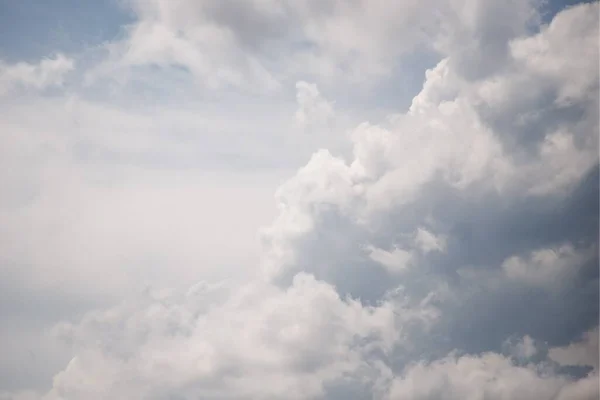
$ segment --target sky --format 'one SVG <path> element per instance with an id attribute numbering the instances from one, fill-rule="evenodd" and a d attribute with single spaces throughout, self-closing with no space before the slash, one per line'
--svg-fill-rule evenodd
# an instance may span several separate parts
<path id="1" fill-rule="evenodd" d="M 232 400 L 261 399 L 394 400 L 590 400 L 599 398 L 598 352 L 599 320 L 599 3 L 549 0 L 228 0 L 0 1 L 0 383 L 0 400 Z"/>

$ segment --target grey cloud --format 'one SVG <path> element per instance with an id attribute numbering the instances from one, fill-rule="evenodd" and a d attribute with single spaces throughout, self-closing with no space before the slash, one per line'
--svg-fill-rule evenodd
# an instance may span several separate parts
<path id="1" fill-rule="evenodd" d="M 449 10 L 442 20 L 442 33 L 437 40 L 436 47 L 445 54 L 450 54 L 450 65 L 461 75 L 470 80 L 476 80 L 488 77 L 503 69 L 509 61 L 509 46 L 510 40 L 527 33 L 528 24 L 536 25 L 538 0 L 512 1 L 499 2 L 478 0 L 465 3 Z M 458 22 L 451 22 L 454 18 Z M 444 29 L 445 24 L 449 25 Z"/>

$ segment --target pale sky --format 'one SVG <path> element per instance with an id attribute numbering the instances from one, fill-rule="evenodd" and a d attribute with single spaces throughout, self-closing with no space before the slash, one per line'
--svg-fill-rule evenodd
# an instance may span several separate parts
<path id="1" fill-rule="evenodd" d="M 403 400 L 589 400 L 598 398 L 599 32 L 599 2 L 523 0 L 54 0 L 0 1 L 0 400 L 248 400 L 252 399 Z"/>

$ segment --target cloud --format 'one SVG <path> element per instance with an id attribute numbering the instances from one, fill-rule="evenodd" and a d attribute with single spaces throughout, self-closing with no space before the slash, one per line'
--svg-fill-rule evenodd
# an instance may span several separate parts
<path id="1" fill-rule="evenodd" d="M 425 254 L 434 251 L 443 252 L 445 248 L 445 238 L 441 236 L 436 236 L 420 226 L 416 230 L 412 241 L 406 244 L 412 248 L 407 250 L 395 246 L 389 251 L 371 246 L 366 247 L 371 259 L 380 264 L 392 274 L 400 273 L 412 265 L 419 264 L 419 252 Z"/>
<path id="2" fill-rule="evenodd" d="M 327 125 L 333 115 L 333 106 L 325 99 L 321 95 L 316 85 L 302 81 L 296 82 L 298 109 L 295 115 L 296 120 L 299 125 L 306 128 L 309 128 L 314 125 Z"/>
<path id="3" fill-rule="evenodd" d="M 469 80 L 476 80 L 488 77 L 501 70 L 510 62 L 509 47 L 511 40 L 527 34 L 531 25 L 536 25 L 539 18 L 539 1 L 517 1 L 499 2 L 480 0 L 461 2 L 450 2 L 451 6 L 443 15 L 440 21 L 441 26 L 435 39 L 434 45 L 441 53 L 449 55 L 449 65 L 460 75 Z"/>
<path id="4" fill-rule="evenodd" d="M 294 81 L 308 78 L 328 84 L 365 86 L 370 87 L 372 82 L 390 76 L 403 58 L 415 51 L 435 51 L 444 56 L 451 53 L 460 70 L 466 70 L 469 65 L 478 65 L 480 71 L 491 70 L 495 64 L 500 67 L 508 54 L 507 43 L 511 39 L 526 33 L 527 24 L 536 17 L 534 2 L 511 2 L 501 5 L 482 0 L 461 4 L 451 1 L 438 2 L 405 0 L 390 6 L 387 2 L 362 0 L 351 3 L 335 0 L 318 3 L 293 0 L 236 2 L 226 5 L 214 0 L 199 2 L 188 1 L 168 2 L 163 0 L 149 1 L 128 0 L 125 4 L 135 17 L 124 38 L 108 46 L 111 57 L 94 75 L 126 74 L 126 69 L 153 65 L 168 69 L 175 66 L 187 69 L 202 87 L 213 89 L 239 88 L 257 92 L 277 90 Z M 497 24 L 497 15 L 511 23 Z"/>
<path id="5" fill-rule="evenodd" d="M 39 318 L 40 310 L 18 308 L 23 296 L 56 312 L 42 324 L 67 346 L 70 362 L 54 375 L 51 387 L 0 395 L 51 400 L 123 398 L 134 399 L 334 399 L 361 398 L 390 399 L 587 399 L 598 395 L 597 363 L 588 356 L 597 345 L 598 305 L 598 123 L 597 47 L 589 44 L 597 39 L 597 4 L 579 5 L 559 12 L 548 25 L 538 25 L 538 6 L 529 2 L 402 2 L 392 7 L 382 2 L 201 2 L 129 1 L 137 19 L 121 38 L 107 45 L 108 57 L 87 71 L 93 93 L 95 77 L 154 77 L 175 69 L 199 85 L 190 92 L 203 98 L 187 106 L 185 96 L 173 104 L 129 105 L 147 94 L 117 99 L 127 105 L 108 106 L 101 101 L 57 97 L 32 103 L 41 118 L 30 118 L 28 105 L 13 103 L 0 115 L 10 134 L 3 137 L 3 171 L 0 178 L 14 189 L 0 201 L 0 250 L 9 262 L 2 269 L 13 291 L 3 290 L 2 311 L 13 319 Z M 299 108 L 299 122 L 310 125 L 332 119 L 333 107 L 318 91 L 321 86 L 332 99 L 345 95 L 334 85 L 381 82 L 403 55 L 428 40 L 442 58 L 425 75 L 423 87 L 407 110 L 358 124 L 348 132 L 349 151 L 321 148 L 275 193 L 276 217 L 260 234 L 262 249 L 258 255 L 248 238 L 269 210 L 264 196 L 280 175 L 259 174 L 257 165 L 288 169 L 301 146 L 282 146 L 286 126 L 279 119 Z M 162 287 L 136 295 L 134 288 L 145 278 Z M 563 367 L 591 365 L 594 371 L 574 377 Z M 213 88 L 244 95 L 261 92 L 245 102 L 230 93 L 214 95 Z M 295 88 L 297 94 L 282 105 L 281 88 Z M 241 154 L 237 164 L 214 154 Z M 49 299 L 67 299 L 54 308 Z"/>
<path id="6" fill-rule="evenodd" d="M 369 257 L 386 268 L 392 273 L 399 273 L 410 266 L 412 256 L 410 252 L 397 248 L 395 248 L 390 251 L 371 247 L 369 250 Z"/>
<path id="7" fill-rule="evenodd" d="M 593 38 L 598 32 L 598 24 L 594 17 L 595 5 L 590 3 L 568 8 L 560 13 L 560 17 L 553 19 L 549 25 L 536 35 L 518 40 L 511 43 L 511 52 L 515 58 L 541 77 L 555 82 L 560 87 L 555 101 L 560 104 L 583 98 L 593 102 L 594 98 L 588 90 L 598 85 L 598 70 L 595 66 L 598 60 L 598 52 L 593 51 L 596 42 Z M 580 37 L 583 41 L 574 46 L 569 46 L 566 41 L 575 36 Z M 569 79 L 565 79 L 568 75 Z"/>
<path id="8" fill-rule="evenodd" d="M 214 0 L 197 2 L 187 0 L 174 3 L 162 0 L 150 1 L 129 0 L 123 3 L 135 18 L 124 37 L 108 46 L 111 57 L 97 72 L 101 75 L 120 73 L 127 75 L 126 69 L 155 65 L 162 68 L 181 67 L 189 71 L 201 86 L 213 89 L 238 88 L 257 92 L 277 90 L 300 79 L 311 79 L 327 85 L 371 87 L 373 82 L 391 77 L 404 58 L 418 52 L 428 52 L 450 57 L 449 62 L 458 73 L 469 80 L 484 78 L 505 67 L 510 61 L 510 40 L 529 34 L 539 23 L 539 1 L 497 3 L 485 0 L 466 1 L 422 1 L 404 0 L 391 6 L 387 2 L 362 0 L 351 2 L 332 0 L 320 3 L 293 0 L 234 2 L 226 5 Z"/>
<path id="9" fill-rule="evenodd" d="M 491 400 L 524 398 L 538 400 L 551 398 L 581 400 L 591 399 L 598 396 L 598 375 L 593 374 L 580 381 L 573 381 L 532 366 L 516 366 L 510 360 L 498 354 L 488 353 L 478 356 L 457 356 L 453 355 L 430 364 L 418 364 L 407 369 L 402 376 L 394 381 L 388 399 L 437 399 L 441 400 L 486 398 Z"/>
<path id="10" fill-rule="evenodd" d="M 584 333 L 581 341 L 569 344 L 568 346 L 553 348 L 549 349 L 549 358 L 561 365 L 574 366 L 590 366 L 597 370 L 598 368 L 598 357 L 599 353 L 598 348 L 598 326 L 590 331 Z"/>
<path id="11" fill-rule="evenodd" d="M 559 285 L 563 285 L 574 276 L 576 276 L 579 268 L 587 261 L 591 259 L 593 254 L 597 251 L 587 249 L 576 251 L 571 244 L 566 244 L 556 248 L 542 249 L 534 251 L 525 259 L 518 256 L 514 256 L 504 261 L 502 265 L 502 269 L 508 278 L 516 281 L 535 286 L 547 287 L 551 288 Z"/>
<path id="12" fill-rule="evenodd" d="M 130 27 L 127 39 L 111 48 L 118 65 L 156 64 L 165 66 L 180 65 L 190 70 L 202 84 L 214 87 L 225 85 L 240 86 L 254 86 L 261 83 L 270 88 L 276 88 L 282 74 L 306 73 L 334 78 L 338 74 L 355 76 L 385 73 L 389 47 L 385 45 L 394 37 L 404 37 L 406 42 L 415 41 L 414 34 L 398 22 L 417 15 L 425 16 L 424 8 L 410 1 L 390 9 L 382 4 L 363 1 L 351 5 L 335 1 L 320 5 L 298 1 L 280 2 L 266 1 L 238 2 L 228 5 L 213 1 L 199 3 L 188 1 L 175 3 L 160 1 L 147 2 L 131 1 L 130 5 L 139 20 Z M 267 48 L 272 49 L 267 57 Z"/>
<path id="13" fill-rule="evenodd" d="M 256 282 L 244 286 L 186 295 L 149 293 L 134 301 L 109 310 L 90 313 L 79 324 L 64 324 L 56 332 L 75 347 L 78 354 L 54 380 L 54 388 L 44 399 L 87 397 L 91 399 L 126 396 L 133 398 L 167 398 L 171 396 L 213 398 L 309 398 L 323 396 L 327 384 L 353 376 L 359 379 L 362 373 L 371 369 L 365 358 L 371 351 L 387 351 L 398 335 L 395 325 L 420 316 L 402 315 L 396 319 L 391 302 L 383 303 L 378 307 L 366 307 L 356 300 L 342 300 L 334 288 L 307 275 L 298 274 L 290 287 L 284 290 Z"/>
<path id="14" fill-rule="evenodd" d="M 40 90 L 53 86 L 58 86 L 64 83 L 65 75 L 75 68 L 75 60 L 59 53 L 55 56 L 43 59 L 36 64 L 21 62 L 14 64 L 6 64 L 0 60 L 0 94 L 4 95 L 19 87 L 29 88 L 28 87 Z"/>
<path id="15" fill-rule="evenodd" d="M 448 61 L 441 61 L 429 77 L 422 92 L 417 95 L 408 113 L 395 115 L 385 126 L 366 123 L 356 128 L 352 134 L 353 155 L 348 162 L 341 157 L 335 157 L 324 151 L 317 153 L 298 175 L 280 189 L 278 198 L 282 205 L 280 218 L 274 223 L 273 230 L 282 233 L 276 238 L 269 239 L 277 242 L 277 254 L 292 254 L 297 245 L 299 231 L 290 236 L 287 250 L 281 249 L 288 240 L 278 224 L 287 224 L 288 218 L 305 221 L 305 235 L 310 235 L 324 218 L 324 212 L 335 215 L 352 225 L 373 226 L 379 218 L 407 208 L 424 197 L 425 189 L 435 184 L 450 186 L 448 191 L 463 199 L 473 193 L 482 198 L 486 196 L 504 198 L 503 202 L 520 202 L 523 196 L 558 195 L 565 196 L 597 163 L 597 155 L 590 144 L 596 140 L 597 123 L 582 130 L 575 122 L 573 126 L 574 133 L 579 139 L 575 140 L 563 135 L 562 130 L 546 132 L 530 157 L 524 157 L 522 149 L 505 143 L 501 133 L 490 119 L 478 93 L 481 87 L 486 87 L 488 97 L 495 95 L 519 98 L 521 92 L 507 93 L 502 85 L 496 85 L 497 77 L 471 84 L 455 76 Z M 511 67 L 507 66 L 504 72 L 511 82 L 521 82 L 521 77 L 515 77 Z M 536 113 L 541 105 L 532 102 L 520 113 Z M 286 262 L 268 258 L 269 271 L 274 263 L 284 266 Z M 513 118 L 512 109 L 499 109 L 507 114 L 501 118 Z M 587 6 L 583 6 L 575 11 L 584 19 Z M 579 32 L 586 38 L 593 34 L 589 29 Z M 532 71 L 522 69 L 519 73 L 529 78 Z M 551 182 L 544 189 L 540 192 L 540 182 Z M 538 81 L 534 80 L 530 84 L 535 92 Z M 590 110 L 586 117 L 596 116 L 596 111 Z M 417 229 L 404 224 L 403 230 Z M 557 21 L 565 17 L 562 13 L 556 16 Z M 437 94 L 440 90 L 448 94 L 441 97 Z M 519 140 L 528 141 L 526 135 Z M 315 253 L 304 248 L 305 253 Z"/>
<path id="16" fill-rule="evenodd" d="M 446 246 L 446 242 L 445 238 L 441 236 L 437 236 L 423 228 L 418 228 L 415 237 L 415 242 L 422 252 L 427 253 L 433 251 L 438 251 L 443 252 Z"/>
<path id="17" fill-rule="evenodd" d="M 0 255 L 0 315 L 5 323 L 0 331 L 1 341 L 10 347 L 0 365 L 0 386 L 1 390 L 49 388 L 55 373 L 64 367 L 73 354 L 48 336 L 47 332 L 59 320 L 75 320 L 91 309 L 107 307 L 145 284 L 157 284 L 181 289 L 198 280 L 232 278 L 242 280 L 253 273 L 261 252 L 255 231 L 274 217 L 273 192 L 289 167 L 274 158 L 262 158 L 260 147 L 270 140 L 258 117 L 252 126 L 262 133 L 263 142 L 244 145 L 235 134 L 242 124 L 206 106 L 200 113 L 194 104 L 181 107 L 166 106 L 157 113 L 135 106 L 117 106 L 98 99 L 49 93 L 40 98 L 29 92 L 3 99 L 0 115 L 0 188 Z M 277 107 L 269 107 L 268 122 L 273 130 Z M 246 149 L 242 155 L 235 147 L 239 145 Z"/>
<path id="18" fill-rule="evenodd" d="M 511 355 L 515 356 L 519 360 L 529 360 L 538 354 L 538 350 L 536 341 L 529 335 L 526 335 L 518 340 L 514 340 L 508 339 L 505 344 L 509 351 Z"/>

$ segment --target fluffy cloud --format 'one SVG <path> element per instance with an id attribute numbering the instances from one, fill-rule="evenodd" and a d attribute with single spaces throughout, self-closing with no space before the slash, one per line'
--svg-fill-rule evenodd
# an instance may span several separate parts
<path id="1" fill-rule="evenodd" d="M 532 156 L 523 157 L 523 148 L 513 148 L 488 114 L 489 99 L 520 95 L 505 92 L 506 87 L 494 83 L 503 78 L 515 82 L 536 73 L 528 69 L 520 70 L 521 76 L 515 76 L 511 65 L 494 77 L 471 85 L 453 72 L 451 64 L 444 60 L 429 75 L 422 92 L 416 96 L 408 113 L 393 116 L 387 127 L 364 123 L 352 132 L 353 156 L 349 162 L 323 151 L 316 154 L 297 176 L 280 189 L 277 200 L 283 205 L 280 217 L 271 229 L 282 233 L 278 220 L 285 226 L 290 218 L 305 221 L 303 231 L 309 232 L 325 218 L 325 214 L 335 214 L 352 225 L 371 224 L 380 216 L 405 209 L 419 199 L 426 186 L 440 180 L 462 197 L 475 192 L 479 197 L 499 195 L 517 203 L 523 195 L 567 195 L 597 163 L 598 158 L 593 144 L 597 142 L 597 123 L 584 129 L 576 123 L 572 126 L 573 133 L 565 133 L 566 125 L 545 131 L 532 150 Z M 277 252 L 292 253 L 299 233 L 296 229 L 288 240 L 284 233 L 270 240 L 278 242 Z M 570 9 L 558 15 L 552 25 L 575 14 L 587 20 L 589 4 L 575 9 Z M 537 114 L 540 106 L 537 101 L 527 104 L 522 114 Z M 581 32 L 583 43 L 595 36 L 595 30 L 586 26 Z M 591 83 L 576 101 L 584 102 L 597 85 Z M 494 118 L 508 119 L 511 109 L 494 107 L 495 112 L 505 113 Z M 590 109 L 586 111 L 584 119 L 590 121 L 598 112 Z M 542 34 L 552 41 L 551 28 L 542 28 Z M 529 82 L 534 92 L 538 90 L 539 80 Z M 289 249 L 282 251 L 283 242 L 290 240 Z M 518 60 L 512 59 L 508 63 L 518 64 Z M 563 82 L 552 84 L 558 89 Z M 482 87 L 487 97 L 481 97 Z M 277 262 L 270 258 L 269 265 Z M 529 138 L 523 137 L 526 146 Z"/>
<path id="2" fill-rule="evenodd" d="M 39 63 L 35 64 L 21 62 L 14 64 L 7 64 L 0 61 L 0 95 L 5 94 L 18 87 L 31 87 L 37 89 L 41 89 L 62 84 L 66 74 L 74 69 L 75 64 L 74 60 L 62 54 L 57 54 L 56 56 L 49 58 L 42 59 Z"/>
<path id="3" fill-rule="evenodd" d="M 528 24 L 537 22 L 537 1 L 499 3 L 485 0 L 466 1 L 422 1 L 404 0 L 391 5 L 384 1 L 365 0 L 350 2 L 335 0 L 323 2 L 288 0 L 257 0 L 224 4 L 214 0 L 169 2 L 162 0 L 145 1 L 129 0 L 123 3 L 137 18 L 128 28 L 126 38 L 109 46 L 110 60 L 92 75 L 120 72 L 125 73 L 128 68 L 152 65 L 168 68 L 176 65 L 189 71 L 200 85 L 213 89 L 231 87 L 261 91 L 277 90 L 291 79 L 307 76 L 328 84 L 338 83 L 370 86 L 370 82 L 391 75 L 401 59 L 416 51 L 427 51 L 452 56 L 451 63 L 468 76 L 493 72 L 494 68 L 501 68 L 508 57 L 508 44 L 511 39 L 527 33 Z M 511 21 L 501 24 L 497 21 Z"/>
<path id="4" fill-rule="evenodd" d="M 390 251 L 385 250 L 371 247 L 369 250 L 370 254 L 369 255 L 371 259 L 379 263 L 393 273 L 400 272 L 409 267 L 410 262 L 412 257 L 411 253 L 401 249 L 395 248 Z"/>
<path id="5" fill-rule="evenodd" d="M 107 284 L 101 276 L 118 283 L 136 256 L 166 257 L 175 270 L 164 272 L 154 281 L 165 285 L 184 268 L 186 272 L 173 290 L 149 290 L 55 325 L 53 331 L 75 354 L 47 391 L 0 394 L 6 398 L 55 400 L 120 398 L 141 399 L 404 399 L 591 399 L 598 394 L 597 354 L 598 296 L 598 90 L 597 3 L 580 5 L 559 12 L 548 25 L 538 25 L 539 9 L 533 2 L 452 1 L 433 4 L 407 1 L 393 7 L 378 1 L 340 2 L 257 1 L 238 3 L 129 1 L 137 18 L 122 39 L 108 45 L 109 57 L 88 75 L 182 66 L 205 88 L 281 88 L 283 83 L 296 82 L 297 120 L 302 124 L 321 123 L 333 117 L 333 106 L 318 92 L 323 82 L 375 81 L 393 71 L 399 57 L 427 40 L 442 58 L 426 73 L 424 85 L 409 107 L 378 123 L 364 122 L 348 132 L 350 152 L 321 149 L 276 191 L 277 217 L 261 231 L 262 259 L 255 262 L 238 248 L 218 248 L 212 237 L 195 237 L 194 224 L 211 226 L 214 236 L 229 237 L 236 229 L 222 230 L 227 219 L 235 227 L 245 217 L 238 202 L 225 207 L 227 197 L 248 201 L 250 191 L 229 191 L 209 207 L 205 192 L 189 188 L 198 175 L 178 175 L 178 185 L 167 184 L 174 174 L 157 181 L 155 170 L 116 168 L 118 174 L 134 171 L 124 179 L 95 184 L 107 172 L 89 168 L 74 173 L 81 161 L 73 149 L 89 150 L 87 162 L 104 162 L 112 156 L 125 163 L 167 153 L 170 159 L 194 159 L 204 131 L 224 132 L 223 124 L 208 130 L 208 116 L 199 122 L 183 111 L 168 116 L 127 115 L 74 100 L 68 104 L 85 126 L 77 147 L 56 128 L 49 148 L 20 134 L 6 153 L 9 165 L 22 165 L 11 149 L 49 156 L 47 165 L 34 165 L 41 173 L 40 197 L 25 208 L 3 209 L 2 252 L 35 265 L 23 275 L 31 289 L 56 277 L 86 293 Z M 196 273 L 206 275 L 206 264 L 219 271 L 219 253 L 241 266 L 228 270 L 235 282 L 180 287 Z M 592 366 L 592 372 L 571 375 L 565 366 Z M 252 144 L 241 140 L 223 141 L 236 151 Z M 43 258 L 62 265 L 43 272 Z M 241 119 L 236 111 L 221 118 L 232 124 Z M 23 128 L 24 122 L 6 115 L 9 125 Z M 230 215 L 210 218 L 220 206 Z M 23 258 L 28 248 L 38 249 L 33 258 Z M 200 216 L 183 210 L 209 209 Z M 223 181 L 195 184 L 224 187 Z M 165 132 L 189 140 L 173 141 Z M 423 21 L 418 30 L 410 20 Z"/>
<path id="6" fill-rule="evenodd" d="M 292 285 L 284 290 L 267 284 L 253 283 L 240 288 L 214 287 L 190 292 L 186 295 L 150 292 L 135 301 L 113 309 L 89 314 L 78 325 L 66 324 L 57 328 L 57 334 L 76 347 L 78 354 L 54 380 L 54 390 L 44 398 L 52 399 L 126 397 L 134 399 L 179 397 L 184 398 L 296 398 L 300 399 L 322 397 L 328 386 L 351 377 L 359 380 L 374 367 L 368 364 L 369 353 L 378 351 L 389 352 L 401 334 L 397 327 L 411 322 L 426 323 L 430 319 L 425 308 L 421 314 L 411 310 L 405 314 L 389 300 L 376 307 L 366 307 L 356 300 L 342 300 L 334 288 L 307 275 L 296 275 Z"/>
<path id="7" fill-rule="evenodd" d="M 526 259 L 516 256 L 507 259 L 502 265 L 505 274 L 510 279 L 536 286 L 548 287 L 552 288 L 557 286 L 563 285 L 574 276 L 577 276 L 580 267 L 587 261 L 591 260 L 596 252 L 595 248 L 576 251 L 572 245 L 567 244 L 554 249 L 550 248 L 533 251 Z"/>
<path id="8" fill-rule="evenodd" d="M 483 398 L 494 400 L 507 399 L 526 399 L 539 400 L 555 398 L 557 399 L 590 400 L 598 396 L 598 374 L 593 374 L 579 381 L 573 381 L 565 377 L 555 375 L 541 367 L 529 366 L 517 366 L 509 359 L 497 354 L 488 353 L 478 356 L 458 356 L 453 355 L 430 364 L 418 364 L 408 369 L 401 378 L 394 381 L 388 399 L 434 399 L 445 400 L 464 399 L 471 400 Z"/>
<path id="9" fill-rule="evenodd" d="M 588 332 L 585 332 L 581 341 L 562 347 L 553 348 L 549 350 L 549 358 L 562 365 L 592 366 L 596 371 L 598 368 L 598 357 L 599 353 L 598 348 L 598 343 L 599 339 L 598 334 L 598 327 Z"/>
<path id="10" fill-rule="evenodd" d="M 297 1 L 263 1 L 237 2 L 225 5 L 217 1 L 194 2 L 134 1 L 127 2 L 139 20 L 130 26 L 125 40 L 111 47 L 112 61 L 104 66 L 110 69 L 151 64 L 163 66 L 179 65 L 188 69 L 202 85 L 214 88 L 228 86 L 278 89 L 279 81 L 286 75 L 311 74 L 334 79 L 338 76 L 348 76 L 357 81 L 364 75 L 378 75 L 389 71 L 389 65 L 394 56 L 412 46 L 420 36 L 404 22 L 417 17 L 428 21 L 426 8 L 418 2 L 406 1 L 391 8 L 384 2 L 362 1 L 350 4 L 339 1 L 320 3 Z M 404 38 L 401 43 L 397 42 L 398 37 Z M 395 49 L 393 54 L 388 53 L 391 48 Z"/>

